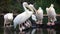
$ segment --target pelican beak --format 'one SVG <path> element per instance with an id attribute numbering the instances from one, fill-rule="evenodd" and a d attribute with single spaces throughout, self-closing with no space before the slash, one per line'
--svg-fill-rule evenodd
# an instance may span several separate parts
<path id="1" fill-rule="evenodd" d="M 30 4 L 32 9 L 36 12 L 36 7 L 35 9 L 34 5 Z"/>
<path id="2" fill-rule="evenodd" d="M 36 11 L 36 9 L 33 5 L 33 10 Z"/>
<path id="3" fill-rule="evenodd" d="M 34 14 L 35 14 L 37 10 L 36 10 L 34 6 L 32 6 L 32 8 L 34 12 Z"/>
<path id="4" fill-rule="evenodd" d="M 36 11 L 35 7 L 33 6 L 35 5 L 29 4 L 29 9 L 33 11 Z"/>
<path id="5" fill-rule="evenodd" d="M 31 11 L 33 11 L 33 8 L 32 7 L 28 5 L 27 8 Z"/>

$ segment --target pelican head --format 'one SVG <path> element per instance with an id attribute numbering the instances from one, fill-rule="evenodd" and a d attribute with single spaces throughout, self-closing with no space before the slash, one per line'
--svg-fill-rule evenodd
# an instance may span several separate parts
<path id="1" fill-rule="evenodd" d="M 30 4 L 29 6 L 32 11 L 32 8 L 35 12 L 36 10 L 34 6 L 35 5 Z"/>
<path id="2" fill-rule="evenodd" d="M 23 6 L 28 7 L 28 3 L 27 2 L 23 2 Z"/>
<path id="3" fill-rule="evenodd" d="M 33 11 L 32 6 L 34 5 L 30 4 L 29 6 L 27 2 L 23 2 L 23 6 L 26 11 L 27 9 L 27 8 L 32 11 Z"/>
<path id="4" fill-rule="evenodd" d="M 51 7 L 54 7 L 54 4 L 51 4 Z"/>
<path id="5" fill-rule="evenodd" d="M 47 6 L 46 11 L 48 11 L 48 7 Z"/>
<path id="6" fill-rule="evenodd" d="M 31 4 L 29 4 L 29 8 L 33 11 L 33 5 Z"/>
<path id="7" fill-rule="evenodd" d="M 39 11 L 40 10 L 43 8 L 39 7 Z"/>
<path id="8" fill-rule="evenodd" d="M 31 7 L 33 7 L 33 5 L 31 4 L 28 5 Z"/>

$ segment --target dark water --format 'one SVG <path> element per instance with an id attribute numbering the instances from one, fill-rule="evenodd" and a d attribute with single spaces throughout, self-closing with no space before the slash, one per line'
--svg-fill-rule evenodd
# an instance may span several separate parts
<path id="1" fill-rule="evenodd" d="M 16 31 L 9 27 L 10 28 L 5 27 L 7 28 L 4 28 L 4 30 L 0 32 L 0 34 L 60 34 L 60 30 L 57 26 L 57 28 L 30 28 L 25 31 L 20 32 L 16 30 Z"/>

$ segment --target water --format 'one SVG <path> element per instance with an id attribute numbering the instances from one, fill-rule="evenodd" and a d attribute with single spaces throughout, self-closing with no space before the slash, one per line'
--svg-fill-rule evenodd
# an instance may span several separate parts
<path id="1" fill-rule="evenodd" d="M 25 31 L 21 32 L 17 31 L 13 31 L 12 28 L 6 28 L 8 27 L 4 28 L 4 31 L 0 32 L 0 34 L 60 34 L 59 29 L 49 28 L 30 28 Z"/>

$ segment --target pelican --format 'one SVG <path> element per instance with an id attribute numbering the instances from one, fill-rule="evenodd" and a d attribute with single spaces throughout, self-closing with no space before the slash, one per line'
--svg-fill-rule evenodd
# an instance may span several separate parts
<path id="1" fill-rule="evenodd" d="M 43 10 L 40 6 L 39 8 L 36 12 L 36 16 L 38 20 L 38 23 L 42 24 L 43 18 Z"/>
<path id="2" fill-rule="evenodd" d="M 38 10 L 36 10 L 34 6 L 31 4 L 30 4 L 35 11 L 36 18 L 34 15 L 34 20 L 37 20 L 38 21 L 37 24 L 42 24 L 43 18 L 43 10 L 40 6 Z"/>
<path id="3" fill-rule="evenodd" d="M 34 6 L 31 4 L 30 4 L 35 11 L 35 13 L 36 17 L 34 19 L 38 21 L 37 23 L 40 24 L 42 24 L 43 18 L 43 10 L 40 6 L 38 10 L 36 10 Z"/>
<path id="4" fill-rule="evenodd" d="M 47 25 L 50 25 L 51 24 L 51 25 L 55 25 L 55 23 L 54 23 L 57 19 L 56 19 L 56 13 L 54 8 L 54 5 L 52 3 L 51 6 L 49 8 L 46 8 L 47 14 L 48 15 L 48 22 Z M 52 21 L 50 22 L 50 21 Z M 51 22 L 53 22 L 51 23 Z"/>
<path id="5" fill-rule="evenodd" d="M 4 15 L 4 28 L 6 24 L 7 25 L 10 24 L 11 26 L 11 22 L 13 19 L 13 13 L 8 13 Z"/>
<path id="6" fill-rule="evenodd" d="M 34 13 L 33 9 L 29 7 L 27 2 L 23 2 L 23 7 L 25 11 L 22 13 L 16 16 L 15 19 L 13 21 L 14 22 L 14 28 L 16 28 L 17 24 L 21 24 L 21 23 L 24 23 Z M 27 9 L 28 7 L 30 10 Z M 27 8 L 26 7 L 27 7 Z M 30 11 L 31 10 L 31 11 Z"/>

